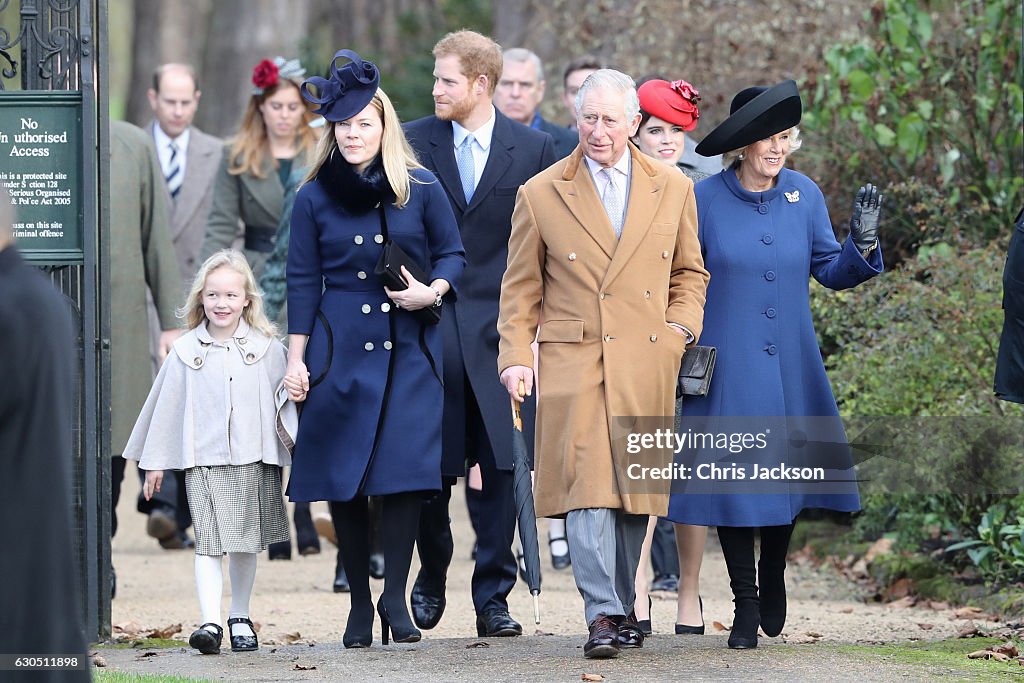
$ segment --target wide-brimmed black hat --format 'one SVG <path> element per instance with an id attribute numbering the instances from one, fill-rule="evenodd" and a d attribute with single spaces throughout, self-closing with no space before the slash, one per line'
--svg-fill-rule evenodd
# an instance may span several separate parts
<path id="1" fill-rule="evenodd" d="M 787 80 L 771 87 L 757 86 L 744 89 L 733 98 L 730 108 L 730 116 L 705 137 L 695 150 L 698 154 L 708 157 L 739 149 L 797 125 L 801 119 L 802 103 L 795 81 Z"/>
<path id="2" fill-rule="evenodd" d="M 378 68 L 372 62 L 361 59 L 358 54 L 350 50 L 344 49 L 336 53 L 331 63 L 329 80 L 316 76 L 304 80 L 300 89 L 304 98 L 320 106 L 313 112 L 323 116 L 327 121 L 336 122 L 347 120 L 362 111 L 371 101 L 378 89 L 380 77 Z M 351 60 L 339 68 L 336 63 L 341 57 Z M 309 85 L 315 86 L 317 95 L 310 92 Z"/>

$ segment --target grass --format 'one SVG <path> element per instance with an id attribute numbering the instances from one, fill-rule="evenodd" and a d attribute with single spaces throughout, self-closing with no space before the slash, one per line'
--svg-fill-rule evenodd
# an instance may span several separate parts
<path id="1" fill-rule="evenodd" d="M 1024 677 L 1024 669 L 1017 662 L 1003 663 L 992 660 L 973 660 L 966 658 L 968 653 L 984 649 L 991 645 L 1003 644 L 1004 640 L 993 638 L 954 639 L 939 641 L 878 645 L 842 645 L 831 648 L 838 653 L 854 655 L 860 659 L 877 658 L 881 666 L 887 663 L 926 666 L 936 674 L 942 669 L 944 674 L 960 680 L 981 680 L 1006 681 L 1009 674 L 1015 675 L 1019 679 Z"/>
<path id="2" fill-rule="evenodd" d="M 104 643 L 98 647 L 114 649 L 141 649 L 164 648 L 189 647 L 186 641 L 174 639 L 144 638 L 134 640 L 130 640 L 108 643 Z"/>
<path id="3" fill-rule="evenodd" d="M 93 683 L 201 683 L 210 679 L 198 679 L 167 675 L 154 675 L 129 673 L 93 668 Z"/>

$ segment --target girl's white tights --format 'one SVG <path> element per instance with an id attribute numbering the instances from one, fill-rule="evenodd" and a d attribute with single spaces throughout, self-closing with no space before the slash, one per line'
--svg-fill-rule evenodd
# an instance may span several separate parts
<path id="1" fill-rule="evenodd" d="M 221 604 L 223 588 L 223 578 L 221 557 L 195 555 L 195 578 L 203 623 L 221 624 Z M 229 617 L 248 617 L 250 600 L 256 572 L 257 556 L 253 553 L 229 553 L 229 572 L 232 596 Z M 246 623 L 232 625 L 232 635 L 251 636 L 255 635 Z"/>

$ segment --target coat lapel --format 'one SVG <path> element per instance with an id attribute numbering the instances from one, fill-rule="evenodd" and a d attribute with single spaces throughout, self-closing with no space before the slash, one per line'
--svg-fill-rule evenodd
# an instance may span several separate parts
<path id="1" fill-rule="evenodd" d="M 480 181 L 474 191 L 469 207 L 473 207 L 480 203 L 483 199 L 505 174 L 512 162 L 512 154 L 515 144 L 508 119 L 495 109 L 495 121 L 488 158 Z"/>
<path id="2" fill-rule="evenodd" d="M 458 208 L 460 213 L 464 213 L 467 207 L 459 173 L 455 159 L 452 126 L 450 122 L 435 119 L 431 130 L 430 139 L 431 148 L 430 157 L 437 176 L 448 193 L 450 198 Z"/>
<path id="3" fill-rule="evenodd" d="M 208 144 L 208 141 L 197 135 L 197 129 L 192 129 L 187 154 L 187 163 L 185 177 L 177 199 L 172 203 L 172 228 L 175 238 L 188 227 L 206 192 L 211 178 L 215 177 L 214 173 L 219 161 L 216 154 L 219 150 L 219 144 Z"/>
<path id="4" fill-rule="evenodd" d="M 262 168 L 264 178 L 258 178 L 250 173 L 244 173 L 238 176 L 243 184 L 247 187 L 255 202 L 268 216 L 280 216 L 283 205 L 284 189 L 273 166 L 272 161 L 268 158 Z"/>
<path id="5" fill-rule="evenodd" d="M 632 156 L 632 167 L 629 193 L 623 230 L 602 286 L 607 287 L 619 275 L 650 230 L 652 221 L 660 204 L 666 182 L 665 174 L 658 172 L 652 164 L 629 142 L 629 150 Z"/>
<path id="6" fill-rule="evenodd" d="M 562 180 L 554 181 L 554 187 L 571 213 L 606 254 L 611 259 L 616 250 L 616 241 L 615 234 L 589 172 L 582 158 L 582 150 L 578 147 L 570 157 L 563 173 Z"/>

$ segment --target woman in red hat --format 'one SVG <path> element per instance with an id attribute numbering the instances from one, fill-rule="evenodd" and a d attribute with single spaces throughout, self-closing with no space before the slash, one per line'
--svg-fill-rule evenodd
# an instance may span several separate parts
<path id="1" fill-rule="evenodd" d="M 637 132 L 632 141 L 644 153 L 666 164 L 678 166 L 694 183 L 710 175 L 691 166 L 679 164 L 686 150 L 687 133 L 696 127 L 699 116 L 698 104 L 700 97 L 698 90 L 685 80 L 670 81 L 659 79 L 650 79 L 641 83 L 638 89 L 641 119 Z M 704 634 L 702 611 L 698 595 L 699 575 L 707 532 L 707 526 L 675 525 L 676 544 L 679 558 L 679 578 L 675 634 Z M 651 517 L 645 538 L 637 573 L 635 609 L 640 628 L 648 635 L 652 632 L 648 586 L 652 542 L 657 518 Z M 678 401 L 676 408 L 677 421 L 680 408 Z"/>

